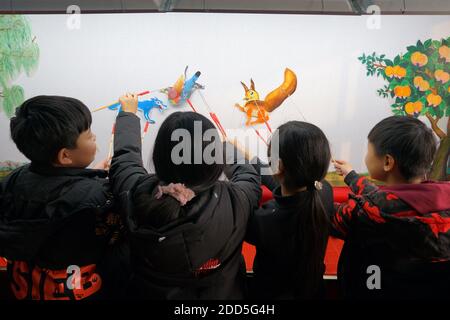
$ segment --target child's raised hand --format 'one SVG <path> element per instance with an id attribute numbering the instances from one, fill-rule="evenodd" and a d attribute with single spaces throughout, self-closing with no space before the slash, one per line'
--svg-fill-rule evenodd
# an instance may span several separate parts
<path id="1" fill-rule="evenodd" d="M 342 160 L 334 160 L 333 163 L 337 173 L 345 178 L 349 172 L 351 172 L 353 169 L 350 163 L 347 162 Z"/>
<path id="2" fill-rule="evenodd" d="M 119 98 L 119 103 L 120 101 L 122 111 L 127 112 L 136 113 L 138 108 L 138 97 L 136 94 L 132 94 L 128 93 Z"/>
<path id="3" fill-rule="evenodd" d="M 237 138 L 232 139 L 234 140 L 228 139 L 228 143 L 229 142 L 235 146 L 237 150 L 243 154 L 246 160 L 250 160 L 251 156 L 248 150 L 241 145 L 238 141 Z"/>
<path id="4" fill-rule="evenodd" d="M 107 157 L 99 162 L 93 166 L 93 169 L 108 170 L 109 170 L 111 161 L 111 157 Z"/>

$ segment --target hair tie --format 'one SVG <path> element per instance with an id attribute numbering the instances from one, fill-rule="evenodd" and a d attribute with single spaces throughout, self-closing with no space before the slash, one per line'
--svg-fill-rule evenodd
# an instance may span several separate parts
<path id="1" fill-rule="evenodd" d="M 156 199 L 160 199 L 164 194 L 166 194 L 174 198 L 179 201 L 181 206 L 185 206 L 184 205 L 195 197 L 195 195 L 194 191 L 188 188 L 183 184 L 179 183 L 173 184 L 175 183 L 170 183 L 170 184 L 166 186 L 162 186 L 158 185 L 158 190 L 155 196 Z"/>
<path id="2" fill-rule="evenodd" d="M 319 181 L 314 181 L 314 183 L 309 184 L 307 187 L 308 190 L 310 191 L 314 191 L 314 189 L 318 190 L 318 191 L 322 190 L 323 184 Z"/>

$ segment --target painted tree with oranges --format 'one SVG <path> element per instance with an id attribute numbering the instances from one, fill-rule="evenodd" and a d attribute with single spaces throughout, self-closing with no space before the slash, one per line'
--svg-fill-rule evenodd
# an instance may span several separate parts
<path id="1" fill-rule="evenodd" d="M 428 39 L 424 42 L 418 41 L 416 45 L 409 46 L 405 54 L 398 55 L 392 60 L 386 58 L 384 54 L 378 56 L 375 52 L 370 55 L 363 55 L 358 58 L 366 67 L 367 76 L 375 76 L 384 78 L 388 83 L 376 92 L 382 97 L 394 99 L 391 109 L 394 114 L 412 117 L 426 117 L 429 121 L 434 132 L 439 137 L 440 142 L 430 174 L 431 179 L 446 179 L 447 165 L 450 147 L 450 38 L 439 40 Z M 447 125 L 445 130 L 439 127 L 438 121 L 447 118 Z"/>

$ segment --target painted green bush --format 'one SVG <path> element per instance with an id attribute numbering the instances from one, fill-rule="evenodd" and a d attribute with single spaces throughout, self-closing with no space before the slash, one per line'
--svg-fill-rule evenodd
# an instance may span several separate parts
<path id="1" fill-rule="evenodd" d="M 7 117 L 11 117 L 14 113 L 16 107 L 20 105 L 24 100 L 24 91 L 22 87 L 12 82 L 24 71 L 27 76 L 31 76 L 38 66 L 39 54 L 39 48 L 34 37 L 32 39 L 31 29 L 30 25 L 26 17 L 19 15 L 0 15 L 0 106 L 0 110 L 3 110 Z"/>

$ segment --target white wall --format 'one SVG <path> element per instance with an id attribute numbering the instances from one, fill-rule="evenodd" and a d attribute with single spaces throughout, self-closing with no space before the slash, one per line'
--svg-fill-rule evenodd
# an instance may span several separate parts
<path id="1" fill-rule="evenodd" d="M 69 30 L 66 26 L 67 15 L 42 15 L 28 16 L 41 51 L 39 68 L 32 78 L 22 76 L 15 82 L 23 85 L 27 98 L 44 93 L 77 97 L 92 108 L 111 102 L 124 92 L 159 88 L 171 85 L 184 70 L 185 65 L 190 65 L 190 75 L 197 70 L 203 71 L 199 83 L 206 85 L 204 95 L 227 129 L 242 128 L 245 121 L 244 115 L 232 106 L 237 102 L 242 102 L 243 90 L 239 81 L 248 82 L 252 76 L 262 97 L 281 83 L 284 68 L 289 67 L 297 73 L 299 84 L 296 92 L 279 108 L 271 114 L 270 124 L 274 128 L 291 119 L 301 119 L 299 109 L 307 120 L 322 128 L 332 143 L 334 157 L 349 159 L 358 170 L 366 171 L 363 163 L 367 134 L 373 125 L 390 114 L 390 100 L 377 97 L 376 90 L 384 84 L 382 78 L 366 77 L 364 67 L 356 58 L 363 53 L 383 53 L 392 58 L 420 39 L 449 37 L 450 16 L 382 16 L 380 30 L 371 30 L 366 27 L 366 16 L 251 15 L 240 14 L 167 14 L 82 15 L 80 30 Z M 100 149 L 97 160 L 106 156 L 114 113 L 110 111 L 94 113 L 93 129 L 96 134 Z M 0 116 L 0 160 L 24 160 L 10 139 L 8 121 L 2 112 Z M 147 161 L 155 134 L 164 117 L 177 108 L 171 108 L 163 114 L 152 113 L 156 121 L 146 138 L 144 156 Z M 192 102 L 202 113 L 207 111 L 198 93 L 193 93 Z"/>

